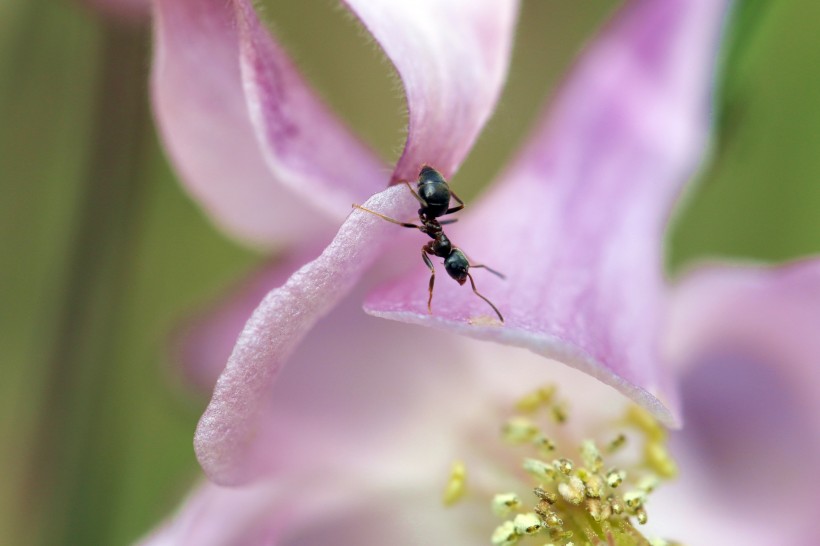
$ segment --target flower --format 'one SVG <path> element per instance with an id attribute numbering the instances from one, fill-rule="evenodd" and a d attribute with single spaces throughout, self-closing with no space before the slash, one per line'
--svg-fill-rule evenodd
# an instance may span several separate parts
<path id="1" fill-rule="evenodd" d="M 398 228 L 361 212 L 350 214 L 328 248 L 311 261 L 341 210 L 380 188 L 382 167 L 313 96 L 246 3 L 159 0 L 154 98 L 166 145 L 192 191 L 227 229 L 257 242 L 289 242 L 290 257 L 256 279 L 253 288 L 202 325 L 186 350 L 199 380 L 209 385 L 221 371 L 212 402 L 200 423 L 195 447 L 207 475 L 218 484 L 252 484 L 235 490 L 207 484 L 188 501 L 177 519 L 153 538 L 200 543 L 282 542 L 312 544 L 331 539 L 343 543 L 463 543 L 485 535 L 477 501 L 465 503 L 461 515 L 447 516 L 429 493 L 455 451 L 493 451 L 493 444 L 475 426 L 493 422 L 500 409 L 539 379 L 559 373 L 542 358 L 511 347 L 491 346 L 364 317 L 355 311 L 373 277 L 356 284 L 363 271 L 377 260 Z M 668 424 L 677 421 L 678 404 L 668 370 L 660 368 L 662 333 L 691 335 L 687 329 L 663 328 L 668 295 L 660 269 L 661 234 L 670 207 L 697 165 L 705 145 L 712 64 L 725 3 L 703 0 L 659 2 L 630 1 L 577 68 L 528 146 L 491 191 L 452 231 L 456 240 L 488 262 L 511 265 L 507 282 L 481 279 L 508 320 L 502 327 L 482 319 L 483 303 L 443 285 L 436 294 L 434 317 L 427 316 L 424 271 L 380 287 L 366 299 L 367 312 L 524 347 L 574 366 L 631 396 Z M 408 144 L 390 180 L 410 179 L 424 162 L 452 175 L 490 112 L 503 79 L 515 5 L 451 1 L 412 5 L 347 2 L 392 59 L 406 86 L 410 114 Z M 365 205 L 394 217 L 409 217 L 416 203 L 400 184 L 370 198 Z M 571 390 L 572 405 L 609 412 L 617 405 L 609 391 L 586 385 Z M 266 295 L 241 334 L 223 372 L 222 365 L 249 305 L 271 286 L 280 286 Z M 310 205 L 329 216 L 309 228 L 298 219 Z M 714 349 L 695 337 L 681 345 L 689 350 Z M 706 539 L 728 535 L 717 517 Z M 692 503 L 699 521 L 709 521 L 709 508 Z M 722 291 L 710 301 L 734 312 Z M 679 515 L 678 501 L 658 513 Z M 730 449 L 746 449 L 748 437 L 734 441 Z M 687 320 L 697 325 L 702 318 L 696 309 Z M 766 277 L 757 289 L 776 290 Z M 752 539 L 768 530 L 749 526 Z M 765 304 L 744 318 L 766 314 Z M 806 371 L 805 360 L 796 359 L 794 369 Z"/>

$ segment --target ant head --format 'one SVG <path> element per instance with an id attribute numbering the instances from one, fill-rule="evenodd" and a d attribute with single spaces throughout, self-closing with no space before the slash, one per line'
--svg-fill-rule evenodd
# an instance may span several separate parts
<path id="1" fill-rule="evenodd" d="M 461 285 L 465 283 L 468 277 L 469 263 L 467 258 L 462 251 L 456 248 L 450 254 L 445 260 L 444 264 L 445 269 L 449 276 L 455 280 Z"/>

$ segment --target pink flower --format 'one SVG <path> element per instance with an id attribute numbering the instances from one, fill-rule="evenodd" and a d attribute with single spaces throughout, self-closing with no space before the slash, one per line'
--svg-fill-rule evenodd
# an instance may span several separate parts
<path id="1" fill-rule="evenodd" d="M 521 154 L 479 203 L 470 204 L 447 234 L 476 259 L 505 270 L 507 281 L 481 276 L 478 286 L 505 314 L 503 326 L 470 291 L 445 279 L 437 284 L 432 316 L 427 313 L 427 271 L 417 256 L 424 238 L 349 207 L 354 201 L 395 218 L 412 218 L 418 204 L 401 183 L 376 194 L 388 181 L 413 180 L 422 164 L 431 164 L 448 177 L 458 168 L 493 108 L 505 76 L 516 9 L 514 1 L 346 2 L 393 61 L 405 87 L 409 110 L 408 143 L 392 174 L 316 97 L 244 0 L 157 0 L 154 103 L 166 146 L 192 193 L 226 230 L 255 244 L 287 246 L 289 256 L 258 275 L 245 289 L 193 329 L 183 353 L 193 379 L 216 390 L 196 433 L 195 447 L 205 472 L 213 482 L 195 491 L 174 519 L 148 539 L 155 544 L 468 544 L 486 542 L 497 523 L 486 513 L 492 493 L 520 479 L 491 472 L 510 457 L 492 433 L 504 419 L 504 407 L 541 384 L 563 378 L 568 404 L 581 424 L 561 433 L 568 446 L 601 432 L 590 423 L 614 420 L 627 401 L 615 392 L 551 361 L 566 363 L 618 389 L 669 425 L 681 421 L 672 365 L 683 374 L 684 413 L 697 423 L 673 438 L 685 479 L 653 498 L 649 510 L 667 535 L 704 544 L 743 540 L 750 544 L 794 543 L 818 528 L 807 515 L 817 504 L 816 486 L 798 492 L 797 484 L 813 478 L 807 464 L 819 455 L 816 391 L 820 385 L 807 340 L 819 269 L 809 262 L 778 271 L 719 269 L 696 274 L 670 296 L 661 269 L 662 233 L 672 205 L 698 165 L 707 140 L 712 72 L 726 2 L 711 0 L 630 0 L 583 57 Z M 766 479 L 755 453 L 761 442 L 800 447 L 800 461 Z M 463 501 L 447 512 L 438 499 L 453 459 L 464 458 L 471 478 Z M 751 460 L 748 480 L 730 473 L 737 461 Z M 755 416 L 760 429 L 745 429 L 734 412 Z M 361 314 L 361 301 L 369 314 L 432 327 L 423 329 Z M 761 410 L 753 398 L 732 393 L 772 396 Z M 395 280 L 390 265 L 398 262 L 409 275 Z"/>

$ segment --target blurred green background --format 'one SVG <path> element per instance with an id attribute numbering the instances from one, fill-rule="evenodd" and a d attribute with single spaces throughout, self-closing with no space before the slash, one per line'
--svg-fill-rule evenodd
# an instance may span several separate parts
<path id="1" fill-rule="evenodd" d="M 68 0 L 3 0 L 0 4 L 0 252 L 0 363 L 0 544 L 125 544 L 137 538 L 169 512 L 199 475 L 191 446 L 194 426 L 205 401 L 184 389 L 168 352 L 170 333 L 189 315 L 263 258 L 224 238 L 184 194 L 156 139 L 146 92 L 150 60 L 150 27 L 114 22 Z M 719 130 L 713 158 L 679 210 L 669 236 L 669 264 L 672 272 L 698 258 L 720 255 L 773 262 L 820 251 L 820 65 L 817 61 L 820 4 L 810 0 L 783 2 L 747 0 L 739 4 L 725 46 L 716 120 Z M 285 3 L 268 0 L 266 13 L 274 28 L 322 94 L 386 158 L 395 158 L 403 141 L 402 98 L 388 64 L 347 15 L 330 0 Z M 584 43 L 618 3 L 613 1 L 525 0 L 508 87 L 496 114 L 456 180 L 468 198 L 490 181 L 523 139 L 537 111 Z"/>

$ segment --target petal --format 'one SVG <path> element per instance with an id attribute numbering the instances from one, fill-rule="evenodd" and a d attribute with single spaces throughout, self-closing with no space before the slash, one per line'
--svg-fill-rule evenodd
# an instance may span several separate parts
<path id="1" fill-rule="evenodd" d="M 283 52 L 262 29 L 243 4 L 238 4 L 241 25 L 238 31 L 235 12 L 229 3 L 219 0 L 157 0 L 155 9 L 156 37 L 151 90 L 157 121 L 166 147 L 190 192 L 222 227 L 235 236 L 266 246 L 294 240 L 307 240 L 318 233 L 329 233 L 348 210 L 351 190 L 338 209 L 328 215 L 321 187 L 337 195 L 352 180 L 365 179 L 375 188 L 385 181 L 384 168 L 356 139 L 342 130 L 340 123 L 315 99 Z M 260 111 L 279 112 L 279 136 L 276 148 L 260 147 L 251 118 Z M 273 86 L 277 94 L 267 97 L 261 105 L 253 89 L 245 90 L 248 69 L 240 70 L 240 59 L 245 64 L 255 59 L 266 76 L 265 85 Z M 248 53 L 249 42 L 261 42 L 264 51 Z M 334 171 L 335 167 L 344 167 L 344 172 Z"/>
<path id="2" fill-rule="evenodd" d="M 241 333 L 225 369 L 217 383 L 213 397 L 199 424 L 195 439 L 195 446 L 199 460 L 209 477 L 218 483 L 233 484 L 247 481 L 269 466 L 270 454 L 263 449 L 264 443 L 256 436 L 259 418 L 263 418 L 271 388 L 284 363 L 308 331 L 354 286 L 362 272 L 381 254 L 395 227 L 372 215 L 356 210 L 344 223 L 330 246 L 317 258 L 300 269 L 282 286 L 270 292 L 255 311 Z M 374 196 L 365 205 L 389 215 L 401 217 L 414 208 L 413 199 L 403 187 L 394 187 Z"/>
<path id="3" fill-rule="evenodd" d="M 454 173 L 469 151 L 484 124 L 492 113 L 506 77 L 518 4 L 517 0 L 419 0 L 412 2 L 396 2 L 392 0 L 344 0 L 374 36 L 394 65 L 404 85 L 409 115 L 407 140 L 404 151 L 393 173 L 393 181 L 414 179 L 423 163 L 431 164 L 448 176 Z"/>
<path id="4" fill-rule="evenodd" d="M 683 476 L 688 478 L 659 494 L 656 511 L 671 535 L 688 543 L 742 542 L 746 544 L 810 544 L 820 531 L 817 518 L 820 501 L 820 479 L 813 464 L 820 459 L 820 369 L 816 366 L 820 345 L 815 326 L 820 322 L 820 261 L 812 260 L 772 269 L 749 267 L 706 267 L 688 276 L 674 294 L 668 350 L 681 368 L 686 428 L 674 437 Z M 680 514 L 681 500 L 688 496 L 702 502 L 691 502 L 686 514 Z M 697 525 L 681 523 L 697 521 Z"/>
<path id="5" fill-rule="evenodd" d="M 481 342 L 366 316 L 359 308 L 364 286 L 359 287 L 311 330 L 280 373 L 270 393 L 257 440 L 276 474 L 268 479 L 242 488 L 201 487 L 149 544 L 266 544 L 311 545 L 331 542 L 343 544 L 479 544 L 489 536 L 497 522 L 489 515 L 488 498 L 480 492 L 505 490 L 510 485 L 508 473 L 497 471 L 503 460 L 493 458 L 500 450 L 498 431 L 512 402 L 536 385 L 557 380 L 581 381 L 577 391 L 599 402 L 593 409 L 610 418 L 614 412 L 612 398 L 624 403 L 624 397 L 570 368 L 554 370 L 544 366 L 541 358 L 521 349 Z M 453 460 L 465 460 L 470 476 L 470 488 L 478 494 L 463 499 L 457 506 L 445 509 L 439 499 Z M 584 406 L 573 399 L 573 426 Z"/>
<path id="6" fill-rule="evenodd" d="M 296 269 L 318 253 L 301 252 L 284 256 L 256 271 L 207 308 L 200 311 L 197 316 L 188 322 L 174 340 L 174 352 L 177 360 L 182 366 L 182 373 L 188 383 L 205 393 L 211 393 L 219 376 L 222 372 L 242 329 L 258 304 L 272 288 L 281 286 Z"/>
<path id="7" fill-rule="evenodd" d="M 242 77 L 251 117 L 267 163 L 276 178 L 306 199 L 323 208 L 325 212 L 339 222 L 343 220 L 352 201 L 361 201 L 385 187 L 388 168 L 332 114 L 300 77 L 294 66 L 260 21 L 250 0 L 233 0 L 240 39 L 240 58 Z"/>
<path id="8" fill-rule="evenodd" d="M 281 484 L 270 481 L 244 488 L 226 488 L 208 484 L 201 485 L 189 498 L 173 518 L 138 544 L 145 546 L 162 546 L 195 544 L 199 546 L 260 546 L 274 544 L 284 546 L 314 546 L 318 544 L 331 544 L 373 546 L 387 543 L 397 546 L 411 546 L 421 544 L 467 544 L 477 537 L 473 525 L 459 523 L 455 515 L 446 511 L 437 496 L 426 495 L 417 490 L 391 490 L 387 487 L 369 489 L 349 476 L 346 481 L 314 481 L 309 489 L 285 491 Z M 486 506 L 472 506 L 473 520 L 486 511 Z"/>
<path id="9" fill-rule="evenodd" d="M 478 289 L 500 308 L 507 322 L 500 326 L 484 302 L 448 281 L 437 284 L 432 318 L 427 315 L 425 270 L 387 286 L 371 295 L 365 309 L 374 315 L 446 328 L 468 335 L 522 346 L 575 367 L 623 391 L 668 424 L 676 423 L 676 399 L 667 373 L 659 367 L 657 347 L 666 292 L 662 276 L 662 234 L 671 206 L 700 161 L 707 134 L 709 98 L 717 41 L 727 2 L 707 0 L 661 2 L 638 0 L 630 2 L 582 59 L 526 151 L 487 196 L 452 229 L 453 237 L 474 259 L 505 272 L 506 282 L 476 270 Z"/>

